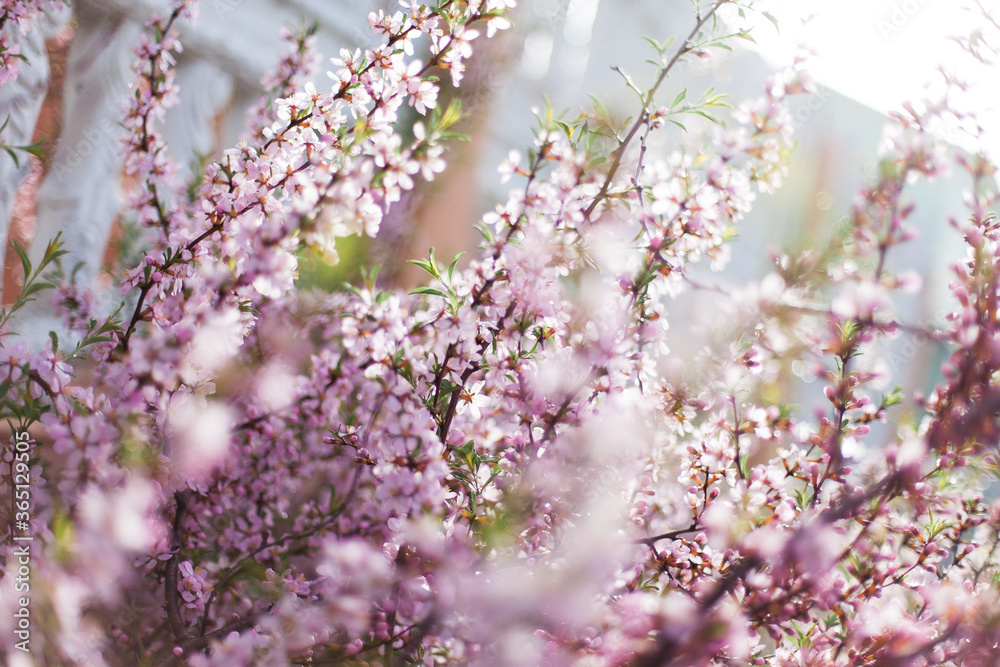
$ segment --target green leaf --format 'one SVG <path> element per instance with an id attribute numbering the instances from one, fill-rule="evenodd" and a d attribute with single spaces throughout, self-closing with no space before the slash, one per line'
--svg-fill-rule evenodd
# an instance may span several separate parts
<path id="1" fill-rule="evenodd" d="M 439 289 L 431 287 L 423 287 L 415 289 L 408 293 L 411 295 L 424 295 L 437 296 L 447 298 L 448 295 L 446 293 Z"/>
<path id="2" fill-rule="evenodd" d="M 643 91 L 638 87 L 630 76 L 620 67 L 615 66 L 613 70 L 620 74 L 624 79 L 629 88 L 633 90 L 638 95 L 640 99 L 644 99 L 645 95 Z"/>
<path id="3" fill-rule="evenodd" d="M 25 282 L 29 279 L 31 272 L 31 266 L 30 261 L 26 253 L 21 244 L 14 240 L 13 245 L 18 255 L 22 265 L 23 274 Z"/>
<path id="4" fill-rule="evenodd" d="M 776 30 L 780 33 L 780 29 L 779 24 L 777 20 L 770 12 L 766 11 L 762 11 L 761 13 L 763 17 L 770 21 L 774 26 Z"/>
<path id="5" fill-rule="evenodd" d="M 430 261 L 426 260 L 408 260 L 408 262 L 417 266 L 435 278 L 440 279 L 441 277 L 436 265 L 433 261 L 433 249 L 432 249 Z"/>
<path id="6" fill-rule="evenodd" d="M 462 105 L 460 100 L 456 98 L 452 100 L 446 109 L 440 116 L 434 117 L 435 122 L 434 127 L 439 131 L 445 130 L 461 120 L 462 116 Z"/>
<path id="7" fill-rule="evenodd" d="M 471 485 L 472 483 L 471 478 L 465 473 L 460 470 L 453 469 L 451 472 L 451 475 L 466 485 Z"/>
<path id="8" fill-rule="evenodd" d="M 53 284 L 42 282 L 44 283 L 33 283 L 25 287 L 22 291 L 20 297 L 22 299 L 43 290 L 53 288 Z"/>
<path id="9" fill-rule="evenodd" d="M 606 107 L 601 100 L 597 97 L 593 95 L 589 95 L 590 98 L 594 106 L 595 111 L 603 118 L 608 118 L 610 115 Z"/>
<path id="10" fill-rule="evenodd" d="M 607 158 L 603 156 L 598 156 L 593 159 L 589 162 L 587 166 L 587 170 L 589 170 L 605 162 L 606 162 Z"/>
<path id="11" fill-rule="evenodd" d="M 643 37 L 644 41 L 648 44 L 662 56 L 665 50 L 665 49 L 660 43 L 653 39 L 649 37 Z"/>
<path id="12" fill-rule="evenodd" d="M 48 156 L 48 152 L 44 148 L 44 140 L 40 140 L 28 145 L 18 147 L 22 150 L 30 154 L 39 159 L 44 159 Z"/>
<path id="13" fill-rule="evenodd" d="M 86 347 L 94 344 L 103 343 L 108 343 L 115 342 L 114 338 L 107 336 L 92 336 L 85 339 L 81 345 L 81 347 Z"/>
<path id="14" fill-rule="evenodd" d="M 381 269 L 381 264 L 374 265 L 369 272 L 362 269 L 361 273 L 366 286 L 370 291 L 374 291 L 377 277 Z"/>
<path id="15" fill-rule="evenodd" d="M 686 87 L 678 93 L 672 102 L 669 108 L 672 109 L 676 108 L 686 97 L 687 91 Z"/>
<path id="16" fill-rule="evenodd" d="M 691 112 L 707 119 L 713 123 L 719 125 L 722 123 L 716 118 L 710 114 L 704 111 L 695 109 Z"/>
<path id="17" fill-rule="evenodd" d="M 704 107 L 729 107 L 729 105 L 724 101 L 727 96 L 723 93 L 715 93 L 715 87 L 710 87 L 705 93 L 701 102 L 700 105 Z"/>
<path id="18" fill-rule="evenodd" d="M 454 259 L 449 267 L 448 272 L 448 276 L 449 282 L 452 282 L 455 269 L 458 263 L 462 257 L 467 253 L 461 251 Z"/>
<path id="19" fill-rule="evenodd" d="M 616 137 L 620 142 L 627 128 L 631 126 L 633 117 L 628 115 L 620 124 L 615 133 Z"/>
<path id="20" fill-rule="evenodd" d="M 19 160 L 14 150 L 9 146 L 4 145 L 2 147 L 7 153 L 15 163 L 15 167 L 20 168 Z"/>
<path id="21" fill-rule="evenodd" d="M 476 229 L 484 239 L 487 244 L 493 243 L 494 237 L 492 233 L 485 225 L 481 223 L 477 223 L 475 227 Z"/>

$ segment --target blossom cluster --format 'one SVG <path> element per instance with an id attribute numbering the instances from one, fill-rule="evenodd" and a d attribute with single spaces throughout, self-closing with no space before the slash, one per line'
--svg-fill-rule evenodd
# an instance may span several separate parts
<path id="1" fill-rule="evenodd" d="M 268 80 L 241 142 L 206 166 L 193 188 L 180 181 L 156 126 L 177 93 L 172 80 L 177 22 L 192 18 L 193 3 L 176 1 L 135 50 L 133 97 L 124 111 L 126 170 L 134 186 L 126 212 L 148 233 L 147 252 L 121 281 L 122 309 L 106 319 L 93 312 L 91 297 L 49 270 L 65 252 L 55 243 L 37 268 L 22 255 L 26 291 L 0 318 L 0 417 L 39 436 L 31 469 L 37 549 L 32 566 L 36 664 L 269 664 L 836 665 L 991 665 L 999 635 L 1000 501 L 988 497 L 998 469 L 1000 240 L 994 167 L 985 156 L 956 154 L 928 129 L 951 111 L 948 99 L 905 109 L 886 129 L 878 179 L 858 194 L 848 231 L 821 252 L 777 255 L 769 276 L 728 296 L 742 329 L 718 351 L 679 361 L 668 343 L 678 295 L 706 288 L 691 273 L 700 261 L 724 269 L 733 232 L 758 195 L 780 188 L 793 130 L 789 99 L 815 87 L 798 63 L 763 82 L 761 96 L 728 108 L 717 95 L 657 102 L 675 66 L 727 44 L 716 12 L 736 0 L 697 3 L 694 26 L 674 47 L 653 42 L 657 75 L 629 119 L 595 127 L 595 115 L 565 120 L 544 108 L 533 144 L 500 165 L 511 190 L 478 224 L 484 240 L 476 258 L 414 259 L 427 284 L 409 293 L 380 283 L 375 268 L 338 293 L 316 293 L 295 284 L 300 252 L 310 247 L 337 261 L 337 238 L 376 234 L 389 207 L 444 169 L 446 142 L 461 110 L 438 86 L 443 72 L 458 86 L 476 41 L 510 27 L 511 0 L 400 0 L 401 10 L 368 16 L 379 45 L 338 54 L 326 85 L 310 82 L 315 66 L 309 33 L 289 34 L 292 50 Z M 919 286 L 893 263 L 893 249 L 912 240 L 908 189 L 954 164 L 972 179 L 963 222 L 954 222 L 970 253 L 954 270 L 952 316 L 932 335 L 951 350 L 938 387 L 925 397 L 880 392 L 879 352 L 914 329 L 894 312 L 894 293 Z M 68 330 L 35 347 L 16 335 L 18 308 L 49 293 Z M 0 650 L 11 665 L 20 660 L 12 625 L 16 579 L 11 546 L 0 549 Z M 794 363 L 822 383 L 824 404 L 813 415 L 795 407 Z M 653 140 L 668 124 L 702 122 L 686 144 L 661 154 Z M 12 510 L 0 502 L 5 531 Z"/>
<path id="2" fill-rule="evenodd" d="M 0 15 L 0 87 L 16 79 L 20 71 L 21 64 L 25 56 L 21 52 L 21 47 L 16 37 L 22 37 L 32 30 L 34 21 L 47 11 L 55 11 L 64 0 L 10 0 L 5 2 Z"/>

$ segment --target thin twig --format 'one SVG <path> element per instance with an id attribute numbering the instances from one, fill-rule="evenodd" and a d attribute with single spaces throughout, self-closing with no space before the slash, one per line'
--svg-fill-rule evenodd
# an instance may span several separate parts
<path id="1" fill-rule="evenodd" d="M 622 140 L 615 151 L 613 160 L 601 188 L 584 213 L 585 220 L 589 222 L 594 211 L 601 201 L 607 197 L 612 182 L 620 166 L 628 147 L 641 126 L 649 122 L 649 108 L 657 91 L 666 79 L 671 71 L 684 55 L 695 47 L 692 42 L 722 5 L 727 4 L 732 0 L 724 0 L 713 5 L 704 16 L 699 16 L 696 24 L 684 41 L 671 58 L 660 70 L 658 77 L 643 99 L 642 110 Z"/>

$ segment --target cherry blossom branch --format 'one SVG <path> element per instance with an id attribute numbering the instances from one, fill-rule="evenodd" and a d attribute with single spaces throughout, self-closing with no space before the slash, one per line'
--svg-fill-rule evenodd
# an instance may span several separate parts
<path id="1" fill-rule="evenodd" d="M 598 192 L 584 212 L 585 219 L 589 221 L 600 202 L 607 198 L 611 185 L 624 157 L 626 151 L 632 140 L 641 127 L 648 124 L 650 120 L 649 108 L 657 91 L 683 56 L 697 48 L 693 41 L 709 21 L 713 20 L 720 7 L 734 0 L 721 0 L 713 3 L 706 13 L 697 17 L 695 25 L 683 42 L 666 64 L 662 66 L 654 83 L 648 90 L 642 102 L 642 110 L 614 151 L 612 161 L 604 180 Z"/>

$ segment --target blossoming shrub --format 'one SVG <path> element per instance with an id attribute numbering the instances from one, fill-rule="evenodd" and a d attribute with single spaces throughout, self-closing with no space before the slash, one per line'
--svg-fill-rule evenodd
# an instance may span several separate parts
<path id="1" fill-rule="evenodd" d="M 30 593 L 19 593 L 16 542 L 6 540 L 0 602 L 0 645 L 10 665 L 554 664 L 607 665 L 993 665 L 1000 634 L 997 588 L 1000 505 L 985 496 L 997 474 L 1000 346 L 994 166 L 981 156 L 954 156 L 927 128 L 952 113 L 947 98 L 893 118 L 878 174 L 851 209 L 851 230 L 823 252 L 781 257 L 769 278 L 733 297 L 747 326 L 725 355 L 677 361 L 664 343 L 673 298 L 692 286 L 690 267 L 703 258 L 723 264 L 725 242 L 759 191 L 778 186 L 791 135 L 787 97 L 812 88 L 806 75 L 791 69 L 768 79 L 761 98 L 743 103 L 695 147 L 656 156 L 648 139 L 666 125 L 716 111 L 723 103 L 712 92 L 694 103 L 665 90 L 675 64 L 726 44 L 717 14 L 724 5 L 752 12 L 750 2 L 701 2 L 691 32 L 675 45 L 653 43 L 659 65 L 653 86 L 637 93 L 636 114 L 616 128 L 542 114 L 533 147 L 504 164 L 510 196 L 481 219 L 482 250 L 466 267 L 434 256 L 414 261 L 427 275 L 427 286 L 408 294 L 379 287 L 374 270 L 342 293 L 320 294 L 295 289 L 298 252 L 310 246 L 334 258 L 337 237 L 377 232 L 382 214 L 408 189 L 438 173 L 457 106 L 439 107 L 435 71 L 459 83 L 474 42 L 508 27 L 509 0 L 402 0 L 402 11 L 369 17 L 382 46 L 339 55 L 327 89 L 305 83 L 313 63 L 306 33 L 277 70 L 241 144 L 210 165 L 190 193 L 175 180 L 155 125 L 171 98 L 175 23 L 191 13 L 186 1 L 155 22 L 135 54 L 136 91 L 125 116 L 127 169 L 136 184 L 128 208 L 149 234 L 149 250 L 121 281 L 123 308 L 107 320 L 90 313 L 89 297 L 50 270 L 67 257 L 56 243 L 38 268 L 24 260 L 26 291 L 0 318 L 0 411 L 16 433 L 32 432 Z M 954 224 L 970 252 L 954 270 L 954 316 L 932 335 L 952 349 L 940 385 L 908 415 L 900 392 L 878 393 L 871 361 L 890 340 L 922 329 L 895 316 L 890 295 L 907 281 L 892 269 L 892 250 L 911 236 L 906 188 L 954 163 L 972 179 L 965 217 Z M 34 348 L 15 334 L 25 300 L 51 295 L 71 332 Z M 805 362 L 826 386 L 822 415 L 796 409 L 780 371 L 793 359 Z M 30 594 L 31 645 L 19 645 L 17 609 Z M 12 493 L 0 510 L 9 534 L 22 534 Z M 5 458 L 4 485 L 12 484 L 20 464 L 13 443 Z M 422 117 L 404 131 L 404 106 Z"/>

